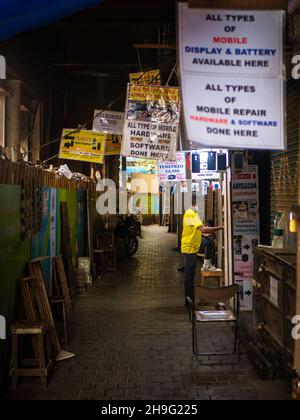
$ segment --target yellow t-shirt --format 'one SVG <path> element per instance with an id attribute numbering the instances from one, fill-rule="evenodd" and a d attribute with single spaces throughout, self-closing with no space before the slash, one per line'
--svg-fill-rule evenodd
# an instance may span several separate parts
<path id="1" fill-rule="evenodd" d="M 198 253 L 201 244 L 202 238 L 202 233 L 199 229 L 203 224 L 199 217 L 198 213 L 191 209 L 190 209 L 185 212 L 183 223 L 183 230 L 181 246 L 181 252 L 184 254 L 194 254 Z"/>

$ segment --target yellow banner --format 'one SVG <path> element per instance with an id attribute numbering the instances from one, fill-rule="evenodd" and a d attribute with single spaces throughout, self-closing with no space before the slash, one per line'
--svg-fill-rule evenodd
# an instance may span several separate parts
<path id="1" fill-rule="evenodd" d="M 62 138 L 60 146 L 59 159 L 65 159 L 79 161 L 83 161 L 93 163 L 103 164 L 104 155 L 105 151 L 105 142 L 106 138 L 104 133 L 100 133 L 86 130 L 79 131 L 74 133 L 75 129 L 64 129 L 62 134 Z"/>
<path id="2" fill-rule="evenodd" d="M 128 100 L 131 101 L 146 101 L 144 102 L 153 101 L 165 101 L 166 103 L 170 102 L 179 104 L 180 98 L 180 93 L 178 88 L 158 87 L 154 86 L 138 85 L 130 85 Z"/>
<path id="3" fill-rule="evenodd" d="M 129 74 L 130 79 L 130 83 L 140 85 L 140 84 L 151 85 L 160 85 L 161 83 L 161 79 L 160 70 L 152 70 L 152 71 L 133 73 Z"/>
<path id="4" fill-rule="evenodd" d="M 121 149 L 122 137 L 121 135 L 107 134 L 106 136 L 106 140 L 105 155 L 109 156 L 114 155 L 120 155 L 121 153 Z"/>

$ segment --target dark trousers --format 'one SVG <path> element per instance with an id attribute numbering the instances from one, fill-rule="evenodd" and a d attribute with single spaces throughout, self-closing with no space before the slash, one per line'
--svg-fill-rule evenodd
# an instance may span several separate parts
<path id="1" fill-rule="evenodd" d="M 215 259 L 215 243 L 214 238 L 210 237 L 202 237 L 201 248 L 205 248 L 205 259 L 207 260 L 211 260 L 213 263 Z"/>
<path id="2" fill-rule="evenodd" d="M 185 296 L 191 298 L 194 302 L 194 282 L 197 264 L 197 254 L 183 254 L 184 258 L 185 272 Z"/>

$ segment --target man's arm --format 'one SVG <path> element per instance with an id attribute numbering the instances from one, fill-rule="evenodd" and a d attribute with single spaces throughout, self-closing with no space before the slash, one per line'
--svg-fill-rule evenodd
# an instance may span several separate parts
<path id="1" fill-rule="evenodd" d="M 200 226 L 199 229 L 203 234 L 213 234 L 219 231 L 224 229 L 224 227 L 223 226 L 215 227 L 207 227 L 203 225 L 204 226 Z"/>

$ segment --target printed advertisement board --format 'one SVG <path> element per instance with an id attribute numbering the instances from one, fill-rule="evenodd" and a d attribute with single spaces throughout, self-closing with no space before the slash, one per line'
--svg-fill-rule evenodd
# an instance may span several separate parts
<path id="1" fill-rule="evenodd" d="M 102 164 L 104 158 L 106 134 L 92 131 L 85 130 L 74 132 L 76 130 L 68 129 L 64 129 L 62 133 L 62 137 L 60 147 L 59 158 L 64 159 L 88 162 Z"/>
<path id="2" fill-rule="evenodd" d="M 106 156 L 116 155 L 120 155 L 121 153 L 122 136 L 120 135 L 110 134 L 106 134 L 105 153 Z"/>
<path id="3" fill-rule="evenodd" d="M 180 106 L 179 89 L 171 87 L 161 87 L 145 85 L 133 85 L 129 84 L 128 87 L 126 109 L 126 118 L 124 126 L 122 149 L 123 156 L 164 161 L 167 160 L 176 160 L 176 151 L 180 118 Z"/>
<path id="4" fill-rule="evenodd" d="M 235 148 L 282 150 L 286 142 L 284 116 L 285 118 L 285 92 L 283 54 L 284 11 L 242 11 L 197 9 L 189 8 L 187 3 L 179 3 L 179 39 L 181 80 L 186 131 L 188 139 L 203 146 Z"/>
<path id="5" fill-rule="evenodd" d="M 243 298 L 241 304 L 241 309 L 245 311 L 252 311 L 252 289 L 253 267 L 253 257 L 255 248 L 259 245 L 260 241 L 259 195 L 258 174 L 257 166 L 252 166 L 242 171 L 233 171 L 232 187 L 233 215 L 234 249 L 234 265 L 235 281 L 240 287 L 243 294 Z"/>
<path id="6" fill-rule="evenodd" d="M 186 179 L 186 166 L 185 153 L 179 152 L 181 153 L 177 153 L 176 161 L 169 161 L 159 162 L 158 166 L 159 172 L 159 182 L 172 181 L 185 181 Z"/>

